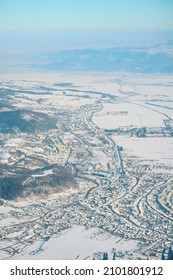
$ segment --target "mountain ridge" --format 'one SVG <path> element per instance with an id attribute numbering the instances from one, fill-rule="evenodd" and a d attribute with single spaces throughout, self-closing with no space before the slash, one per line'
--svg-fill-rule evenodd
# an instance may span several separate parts
<path id="1" fill-rule="evenodd" d="M 39 64 L 39 59 L 41 62 L 42 56 L 36 57 L 35 58 L 36 63 L 32 63 L 29 67 L 39 70 L 50 71 L 91 71 L 109 72 L 107 71 L 115 72 L 119 71 L 126 72 L 153 73 L 173 73 L 173 51 L 172 44 L 173 40 L 171 40 L 166 43 L 161 45 L 156 45 L 152 47 L 118 47 L 99 49 L 87 48 L 83 49 L 65 50 L 57 52 L 50 53 L 46 55 L 46 62 Z"/>

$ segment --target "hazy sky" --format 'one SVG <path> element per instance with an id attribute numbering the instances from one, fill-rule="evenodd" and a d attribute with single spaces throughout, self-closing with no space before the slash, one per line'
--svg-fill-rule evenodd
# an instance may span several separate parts
<path id="1" fill-rule="evenodd" d="M 0 0 L 0 55 L 9 54 L 33 52 L 40 52 L 64 49 L 91 47 L 101 48 L 104 47 L 113 47 L 125 42 L 125 44 L 141 44 L 148 42 L 154 43 L 166 41 L 173 38 L 173 0 Z"/>
<path id="2" fill-rule="evenodd" d="M 116 31 L 124 30 L 129 31 L 146 30 L 173 30 L 173 0 L 0 0 L 0 30 L 3 31 L 77 31 L 103 30 Z"/>

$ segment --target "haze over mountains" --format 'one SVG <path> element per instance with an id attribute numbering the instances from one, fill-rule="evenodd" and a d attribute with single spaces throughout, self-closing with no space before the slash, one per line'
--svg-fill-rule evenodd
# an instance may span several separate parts
<path id="1" fill-rule="evenodd" d="M 45 71 L 94 71 L 109 72 L 107 71 L 115 72 L 120 71 L 124 72 L 141 73 L 173 73 L 173 40 L 170 40 L 163 44 L 158 43 L 151 46 L 126 46 L 128 47 L 122 46 L 117 47 L 100 49 L 96 48 L 90 48 L 66 50 L 46 52 L 41 54 L 27 54 L 22 56 L 16 55 L 12 62 L 10 60 L 8 63 L 8 68 L 12 66 L 12 69 L 18 69 L 22 67 L 26 68 L 30 70 Z"/>
<path id="2" fill-rule="evenodd" d="M 61 70 L 70 71 L 123 71 L 130 72 L 153 73 L 157 72 L 162 73 L 173 73 L 173 41 L 170 41 L 163 45 L 159 44 L 152 47 L 118 47 L 106 49 L 91 49 L 73 50 L 61 51 L 56 53 L 52 53 L 46 56 L 47 62 L 39 66 L 40 69 L 57 71 L 63 71 Z M 38 67 L 33 63 L 32 67 Z"/>

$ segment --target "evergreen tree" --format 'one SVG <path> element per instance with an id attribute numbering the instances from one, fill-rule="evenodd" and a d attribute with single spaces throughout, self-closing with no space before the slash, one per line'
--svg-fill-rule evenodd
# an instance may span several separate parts
<path id="1" fill-rule="evenodd" d="M 165 254 L 164 256 L 165 252 L 165 247 L 162 252 L 162 258 L 160 259 L 165 260 Z"/>
<path id="2" fill-rule="evenodd" d="M 116 252 L 114 252 L 113 256 L 113 260 L 116 260 Z"/>
<path id="3" fill-rule="evenodd" d="M 106 252 L 104 252 L 103 256 L 103 260 L 108 260 L 108 253 Z"/>
<path id="4" fill-rule="evenodd" d="M 173 251 L 171 246 L 169 247 L 168 256 L 168 260 L 173 260 Z"/>

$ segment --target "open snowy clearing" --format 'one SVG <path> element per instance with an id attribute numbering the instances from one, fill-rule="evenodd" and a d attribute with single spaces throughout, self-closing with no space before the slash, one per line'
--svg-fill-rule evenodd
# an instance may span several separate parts
<path id="1" fill-rule="evenodd" d="M 133 252 L 138 249 L 137 241 L 131 240 L 124 240 L 118 237 L 114 237 L 104 231 L 97 228 L 93 228 L 88 230 L 81 226 L 76 226 L 72 228 L 64 231 L 58 236 L 51 237 L 48 241 L 44 243 L 40 250 L 39 249 L 43 241 L 38 241 L 36 242 L 21 253 L 11 258 L 12 259 L 74 259 L 93 259 L 94 255 L 100 252 L 100 256 L 103 256 L 103 252 L 107 252 L 111 255 L 113 255 L 113 252 L 119 250 L 124 251 Z"/>
<path id="2" fill-rule="evenodd" d="M 137 127 L 145 126 L 148 127 L 163 127 L 164 125 L 163 118 L 167 118 L 162 115 L 156 112 L 145 107 L 143 107 L 137 104 L 123 103 L 109 104 L 111 103 L 105 103 L 105 104 L 102 111 L 95 114 L 93 118 L 94 123 L 100 127 L 106 129 L 114 129 L 120 127 L 132 126 Z"/>
<path id="3" fill-rule="evenodd" d="M 113 140 L 114 139 L 118 145 L 123 147 L 123 152 L 129 156 L 133 156 L 138 157 L 142 159 L 146 159 L 158 161 L 162 162 L 171 163 L 173 159 L 173 139 L 171 138 L 141 138 L 125 136 L 113 136 Z"/>

